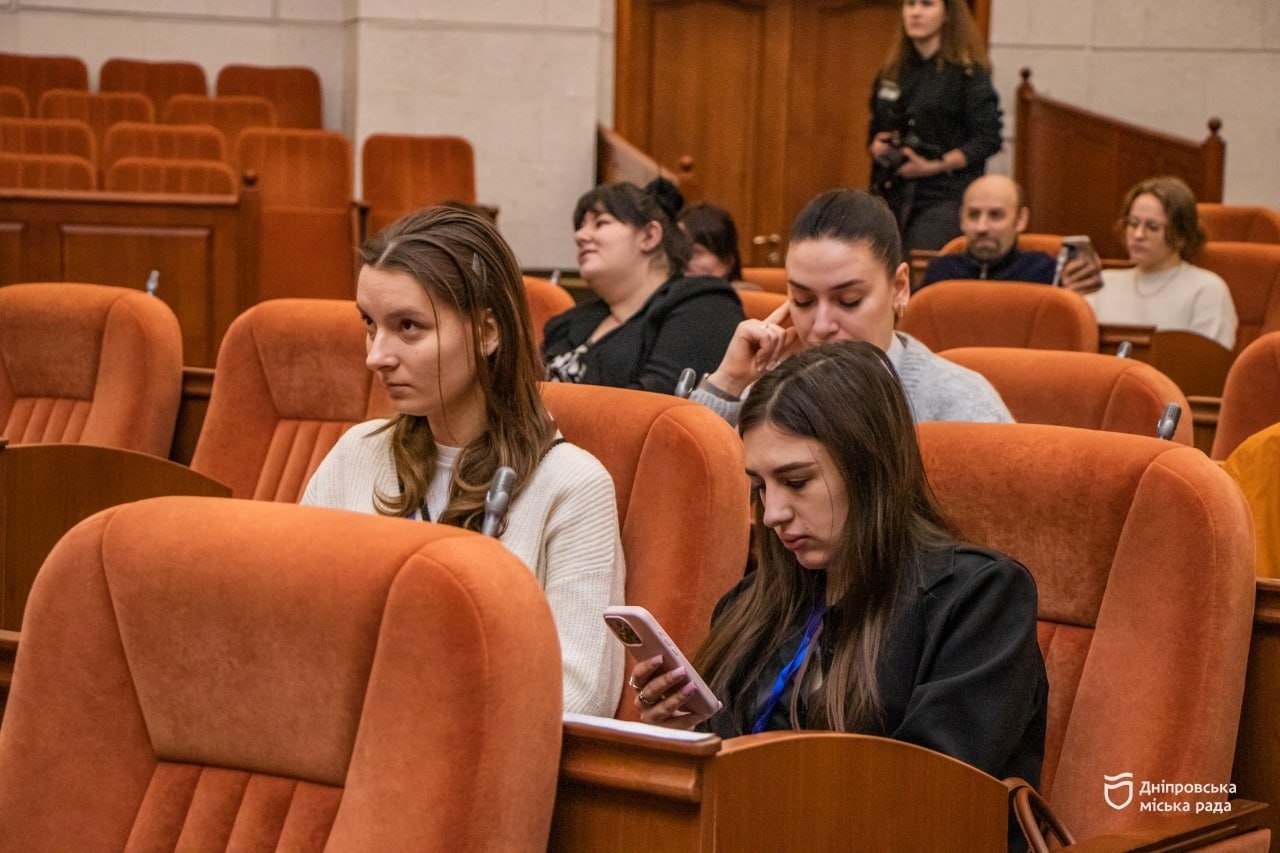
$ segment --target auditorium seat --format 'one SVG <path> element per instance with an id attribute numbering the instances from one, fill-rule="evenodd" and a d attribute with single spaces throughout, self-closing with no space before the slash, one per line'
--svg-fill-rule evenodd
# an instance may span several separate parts
<path id="1" fill-rule="evenodd" d="M 353 300 L 283 299 L 262 302 L 245 311 L 230 325 L 219 350 L 209 406 L 190 467 L 231 487 L 233 497 L 294 503 L 300 499 L 312 473 L 343 432 L 358 422 L 392 413 L 384 392 L 365 365 L 365 330 Z"/>
<path id="2" fill-rule="evenodd" d="M 549 835 L 561 742 L 561 667 L 557 634 L 544 595 L 528 569 L 494 540 L 459 529 L 308 507 L 267 506 L 226 499 L 168 497 L 121 505 L 92 516 L 65 535 L 43 565 L 32 590 L 0 743 L 0 846 L 30 852 L 78 850 L 545 850 Z"/>
<path id="3" fill-rule="evenodd" d="M 303 296 L 346 299 L 354 296 L 354 254 L 357 227 L 353 204 L 352 150 L 349 140 L 340 133 L 318 130 L 247 128 L 241 135 L 235 158 L 238 170 L 258 173 L 262 201 L 259 280 L 259 292 L 262 299 Z"/>
<path id="4" fill-rule="evenodd" d="M 1234 350 L 1237 354 L 1262 334 L 1273 331 L 1280 331 L 1280 245 L 1263 243 L 1221 242 L 1213 241 L 1207 243 L 1193 262 L 1217 274 L 1228 284 L 1238 317 L 1238 328 Z"/>
<path id="5" fill-rule="evenodd" d="M 106 191 L 190 194 L 215 194 L 234 195 L 237 190 L 236 176 L 230 166 L 220 161 L 170 159 L 146 157 L 124 157 L 115 161 L 105 175 L 103 187 Z"/>
<path id="6" fill-rule="evenodd" d="M 787 279 L 785 267 L 744 267 L 742 271 L 742 277 L 744 281 L 758 286 L 765 291 L 787 294 Z"/>
<path id="7" fill-rule="evenodd" d="M 741 301 L 745 317 L 749 319 L 764 320 L 786 302 L 788 298 L 786 294 L 765 290 L 754 291 L 748 290 L 738 290 L 737 294 Z"/>
<path id="8" fill-rule="evenodd" d="M 1200 224 L 1206 230 L 1209 241 L 1280 243 L 1280 212 L 1267 207 L 1243 205 L 1231 205 L 1201 202 L 1196 205 Z"/>
<path id="9" fill-rule="evenodd" d="M 547 279 L 527 275 L 523 277 L 525 292 L 529 305 L 536 344 L 541 348 L 545 324 L 549 319 L 574 307 L 574 299 L 565 289 Z"/>
<path id="10" fill-rule="evenodd" d="M 117 160 L 126 157 L 141 157 L 229 162 L 227 149 L 221 133 L 213 127 L 198 125 L 162 125 L 126 122 L 115 125 L 106 134 L 100 165 L 105 174 Z"/>
<path id="11" fill-rule="evenodd" d="M 141 94 L 128 92 L 94 93 L 63 89 L 46 91 L 40 99 L 37 110 L 38 117 L 48 119 L 69 119 L 83 122 L 89 126 L 94 135 L 97 151 L 102 152 L 106 134 L 110 127 L 122 121 L 149 123 L 155 120 L 155 111 L 150 101 Z"/>
<path id="12" fill-rule="evenodd" d="M 600 386 L 544 383 L 543 399 L 565 438 L 596 456 L 614 479 L 627 566 L 626 603 L 647 607 L 681 649 L 692 654 L 707 636 L 713 605 L 743 576 L 748 550 L 750 512 L 742 446 L 734 430 L 707 408 L 672 396 Z M 637 715 L 631 696 L 623 694 L 617 716 L 634 720 Z"/>
<path id="13" fill-rule="evenodd" d="M 1045 425 L 930 423 L 918 425 L 927 472 L 936 495 L 965 538 L 1008 553 L 1026 565 L 1036 579 L 1039 597 L 1039 638 L 1050 684 L 1045 755 L 1039 791 L 1078 839 L 1133 829 L 1151 816 L 1138 803 L 1183 798 L 1141 793 L 1142 782 L 1223 785 L 1230 781 L 1250 639 L 1254 600 L 1253 543 L 1248 506 L 1230 477 L 1198 450 L 1158 439 Z M 1107 804 L 1103 776 L 1132 773 L 1133 802 L 1123 809 Z M 1200 798 L 1220 804 L 1225 793 Z M 1123 781 L 1115 797 L 1123 805 Z"/>
<path id="14" fill-rule="evenodd" d="M 0 434 L 13 443 L 78 443 L 113 447 L 167 457 L 180 401 L 182 377 L 182 340 L 177 318 L 165 303 L 135 289 L 92 284 L 35 283 L 0 286 Z"/>
<path id="15" fill-rule="evenodd" d="M 959 347 L 1015 347 L 1098 352 L 1098 327 L 1093 311 L 1079 295 L 1063 289 L 1028 283 L 973 280 L 953 280 L 935 284 L 914 293 L 898 328 L 915 337 L 934 351 Z"/>
<path id="16" fill-rule="evenodd" d="M 88 90 L 88 70 L 83 61 L 76 57 L 64 56 L 42 56 L 6 53 L 0 53 L 0 85 L 13 86 L 21 90 L 25 96 L 29 109 L 35 109 L 43 92 L 52 89 L 69 89 Z"/>
<path id="17" fill-rule="evenodd" d="M 472 204 L 476 202 L 474 153 L 470 142 L 458 136 L 426 136 L 375 134 L 368 137 L 363 144 L 361 158 L 362 196 L 369 209 L 369 233 L 375 233 L 410 211 L 452 200 Z"/>
<path id="18" fill-rule="evenodd" d="M 279 126 L 287 128 L 308 129 L 324 128 L 321 83 L 316 71 L 308 67 L 274 67 L 233 64 L 222 67 L 216 78 L 216 92 L 217 96 L 240 95 L 254 95 L 264 97 L 274 105 Z"/>
<path id="19" fill-rule="evenodd" d="M 253 96 L 230 96 L 176 95 L 168 101 L 161 120 L 166 124 L 189 125 L 207 125 L 215 127 L 222 133 L 229 152 L 234 152 L 242 131 L 250 127 L 276 127 L 277 121 L 274 106 L 264 98 Z"/>
<path id="20" fill-rule="evenodd" d="M 31 110 L 27 99 L 22 89 L 11 85 L 0 85 L 0 118 L 26 118 L 31 116 Z"/>
<path id="21" fill-rule="evenodd" d="M 143 94 L 152 101 L 156 117 L 162 115 L 168 100 L 175 95 L 182 94 L 208 95 L 208 85 L 203 67 L 194 63 L 182 61 L 150 61 L 120 58 L 106 60 L 100 69 L 99 90 L 105 92 L 134 92 Z"/>
<path id="22" fill-rule="evenodd" d="M 1220 412 L 1211 453 L 1213 459 L 1224 460 L 1249 436 L 1275 423 L 1280 422 L 1280 331 L 1274 331 L 1257 338 L 1239 354 L 1229 371 L 1223 392 Z"/>
<path id="23" fill-rule="evenodd" d="M 1018 235 L 1017 240 L 1017 247 L 1022 251 L 1033 251 L 1040 252 L 1056 257 L 1062 246 L 1062 235 L 1026 232 Z M 962 235 L 954 238 L 949 241 L 940 249 L 939 254 L 954 254 L 966 251 L 967 238 Z"/>
<path id="24" fill-rule="evenodd" d="M 71 155 L 12 154 L 0 152 L 0 188 L 11 189 L 33 189 L 79 191 L 92 191 L 97 187 L 96 170 L 91 162 L 85 158 Z"/>
<path id="25" fill-rule="evenodd" d="M 1018 423 L 1049 424 L 1153 436 L 1169 402 L 1178 404 L 1181 414 L 1173 440 L 1189 446 L 1193 444 L 1193 427 L 1189 402 L 1175 382 L 1146 363 L 1095 353 L 989 347 L 946 349 L 938 355 L 984 375 L 993 385 Z"/>
<path id="26" fill-rule="evenodd" d="M 93 163 L 97 162 L 96 146 L 91 128 L 83 122 L 74 120 L 28 118 L 30 119 L 0 119 L 0 151 L 9 153 L 70 155 L 83 158 Z"/>

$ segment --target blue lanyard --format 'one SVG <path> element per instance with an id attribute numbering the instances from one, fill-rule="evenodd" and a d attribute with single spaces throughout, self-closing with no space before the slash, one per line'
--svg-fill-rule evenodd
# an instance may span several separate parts
<path id="1" fill-rule="evenodd" d="M 764 731 L 788 681 L 795 673 L 804 661 L 809 646 L 822 618 L 825 608 L 818 605 L 810 615 L 798 649 L 776 678 L 769 697 L 765 703 L 762 711 L 752 728 L 752 734 Z"/>

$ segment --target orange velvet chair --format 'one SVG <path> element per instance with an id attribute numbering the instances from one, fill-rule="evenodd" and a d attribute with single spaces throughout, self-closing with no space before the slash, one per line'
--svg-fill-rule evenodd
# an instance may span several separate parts
<path id="1" fill-rule="evenodd" d="M 23 189 L 44 189 L 78 191 L 89 191 L 97 188 L 96 170 L 92 162 L 82 157 L 71 155 L 9 154 L 0 152 L 0 188 Z"/>
<path id="2" fill-rule="evenodd" d="M 262 299 L 302 296 L 347 299 L 354 295 L 357 222 L 354 214 L 352 150 L 349 140 L 340 133 L 317 130 L 249 128 L 241 134 L 235 157 L 238 170 L 258 173 L 262 205 L 261 222 L 259 292 Z"/>
<path id="3" fill-rule="evenodd" d="M 1098 352 L 1098 325 L 1092 310 L 1080 296 L 1065 289 L 1036 284 L 971 280 L 956 280 L 938 283 L 922 289 L 912 296 L 898 328 L 918 339 L 934 351 L 959 347 L 994 346 Z"/>
<path id="4" fill-rule="evenodd" d="M 741 300 L 745 317 L 749 319 L 764 320 L 784 303 L 788 298 L 786 294 L 765 290 L 756 291 L 744 290 L 738 290 L 737 294 Z"/>
<path id="5" fill-rule="evenodd" d="M 1241 352 L 1229 371 L 1223 393 L 1220 412 L 1211 453 L 1212 458 L 1223 461 L 1246 438 L 1280 420 L 1280 331 L 1265 334 L 1255 340 Z"/>
<path id="6" fill-rule="evenodd" d="M 31 119 L 0 119 L 0 151 L 9 153 L 69 155 L 83 158 L 93 163 L 97 162 L 96 145 L 91 128 L 83 122 L 75 120 L 29 118 Z"/>
<path id="7" fill-rule="evenodd" d="M 279 125 L 286 128 L 319 129 L 324 127 L 321 82 L 316 72 L 308 67 L 269 67 L 235 64 L 224 66 L 218 73 L 215 86 L 217 96 L 240 95 L 254 95 L 264 97 L 274 105 Z"/>
<path id="8" fill-rule="evenodd" d="M 67 119 L 81 121 L 88 125 L 93 133 L 97 151 L 102 152 L 107 131 L 115 124 L 124 121 L 150 123 L 155 121 L 155 111 L 149 99 L 138 93 L 124 92 L 91 93 L 75 90 L 58 89 L 47 91 L 42 95 L 37 108 L 38 117 L 48 119 Z"/>
<path id="9" fill-rule="evenodd" d="M 1234 481 L 1204 454 L 1192 448 L 1151 438 L 1044 425 L 929 423 L 917 425 L 927 471 L 938 498 L 966 538 L 1006 552 L 1023 562 L 1036 578 L 1039 594 L 1039 637 L 1050 685 L 1046 744 L 1040 791 L 1078 839 L 1121 832 L 1150 818 L 1139 806 L 1142 781 L 1224 784 L 1230 780 L 1249 649 L 1254 597 L 1253 536 L 1248 508 Z M 1104 775 L 1133 773 L 1133 801 L 1126 808 L 1112 808 L 1104 797 Z"/>
<path id="10" fill-rule="evenodd" d="M 182 340 L 177 318 L 164 302 L 133 289 L 92 284 L 35 283 L 0 286 L 0 434 L 13 443 L 78 443 L 113 447 L 167 457 L 182 392 Z"/>
<path id="11" fill-rule="evenodd" d="M 0 85 L 0 117 L 9 118 L 23 118 L 30 117 L 31 111 L 27 98 L 22 89 L 11 85 Z"/>
<path id="12" fill-rule="evenodd" d="M 757 285 L 765 291 L 786 294 L 787 290 L 787 279 L 785 267 L 744 267 L 742 271 L 743 280 L 749 283 Z"/>
<path id="13" fill-rule="evenodd" d="M 224 136 L 228 151 L 235 151 L 241 133 L 249 127 L 274 127 L 278 124 L 274 106 L 265 98 L 247 95 L 210 97 L 201 95 L 175 95 L 166 104 L 162 117 L 163 123 L 181 125 L 208 125 L 217 128 Z"/>
<path id="14" fill-rule="evenodd" d="M 994 386 L 1018 423 L 1049 424 L 1153 436 L 1168 403 L 1177 403 L 1182 413 L 1173 440 L 1189 446 L 1193 444 L 1193 428 L 1190 403 L 1175 382 L 1145 362 L 1094 353 L 990 347 L 948 349 L 938 353 L 947 359 L 982 374 Z"/>
<path id="15" fill-rule="evenodd" d="M 458 136 L 428 136 L 373 134 L 366 139 L 362 148 L 362 195 L 369 208 L 369 232 L 376 233 L 409 211 L 451 200 L 476 204 L 474 151 L 469 141 Z"/>
<path id="16" fill-rule="evenodd" d="M 111 508 L 79 524 L 60 541 L 41 569 L 30 599 L 0 743 L 0 845 L 13 850 L 546 850 L 555 795 L 561 735 L 561 668 L 557 635 L 545 598 L 529 570 L 496 541 L 460 529 L 314 508 L 206 498 L 159 498 Z"/>
<path id="17" fill-rule="evenodd" d="M 1217 273 L 1228 284 L 1239 322 L 1234 350 L 1237 355 L 1262 334 L 1273 331 L 1280 331 L 1280 245 L 1264 243 L 1208 242 L 1194 260 L 1196 264 Z"/>
<path id="18" fill-rule="evenodd" d="M 382 388 L 365 365 L 364 329 L 353 300 L 282 299 L 261 302 L 240 315 L 230 326 L 219 349 L 209 406 L 190 467 L 231 487 L 233 497 L 286 502 L 298 502 L 312 473 L 340 436 L 352 425 L 393 412 Z"/>
<path id="19" fill-rule="evenodd" d="M 1241 205 L 1232 205 L 1197 202 L 1198 219 L 1211 241 L 1280 243 L 1280 212 L 1266 207 Z"/>
<path id="20" fill-rule="evenodd" d="M 1033 233 L 1028 232 L 1019 235 L 1017 244 L 1019 249 L 1023 251 L 1037 251 L 1056 257 L 1062 246 L 1062 236 L 1055 234 Z M 962 235 L 954 238 L 949 241 L 940 249 L 939 254 L 951 254 L 965 252 L 967 239 Z"/>
<path id="21" fill-rule="evenodd" d="M 0 85 L 12 86 L 22 90 L 30 109 L 37 105 L 43 92 L 53 88 L 88 90 L 88 69 L 84 62 L 77 57 L 63 56 L 46 56 L 0 53 Z"/>
<path id="22" fill-rule="evenodd" d="M 221 133 L 215 128 L 208 126 L 180 126 L 124 122 L 112 126 L 105 137 L 100 165 L 105 174 L 116 161 L 125 157 L 139 157 L 230 162 L 225 142 Z"/>
<path id="23" fill-rule="evenodd" d="M 568 291 L 547 279 L 527 275 L 523 277 L 525 292 L 529 304 L 536 345 L 540 347 L 542 343 L 545 324 L 549 319 L 574 307 L 575 301 Z"/>
<path id="24" fill-rule="evenodd" d="M 104 189 L 108 191 L 191 194 L 235 194 L 237 190 L 236 176 L 231 167 L 221 161 L 171 159 L 144 157 L 124 157 L 115 161 L 107 171 L 104 180 Z"/>
<path id="25" fill-rule="evenodd" d="M 614 479 L 627 569 L 625 602 L 646 607 L 687 655 L 695 653 L 708 633 L 712 607 L 744 575 L 749 539 L 749 502 L 742 447 L 734 430 L 707 408 L 672 396 L 598 386 L 546 383 L 543 387 L 543 399 L 564 436 L 598 458 Z M 634 719 L 637 715 L 630 695 L 622 694 L 618 711 L 620 717 Z"/>
<path id="26" fill-rule="evenodd" d="M 201 66 L 191 62 L 179 61 L 160 61 L 156 62 L 122 58 L 113 58 L 105 61 L 100 70 L 99 89 L 104 92 L 134 92 L 143 94 L 152 101 L 156 116 L 162 115 L 166 104 L 171 97 L 180 94 L 208 95 L 208 85 L 205 73 Z"/>

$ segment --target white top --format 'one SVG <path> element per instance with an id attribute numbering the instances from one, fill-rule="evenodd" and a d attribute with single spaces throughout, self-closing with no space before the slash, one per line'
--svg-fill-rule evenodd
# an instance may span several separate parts
<path id="1" fill-rule="evenodd" d="M 1222 278 L 1212 272 L 1183 261 L 1175 267 L 1156 273 L 1141 273 L 1135 268 L 1102 271 L 1103 288 L 1084 297 L 1093 309 L 1099 323 L 1152 326 L 1159 330 L 1178 330 L 1194 332 L 1214 340 L 1227 349 L 1234 349 L 1238 319 L 1230 291 Z"/>
<path id="2" fill-rule="evenodd" d="M 625 568 L 613 481 L 599 461 L 581 448 L 562 442 L 548 451 L 519 495 L 512 501 L 501 543 L 530 567 L 546 594 L 559 634 L 564 670 L 564 711 L 612 717 L 619 701 L 623 674 L 623 647 L 609 632 L 601 616 L 605 606 L 624 603 Z M 398 494 L 399 488 L 390 448 L 391 430 L 376 432 L 387 421 L 378 419 L 351 427 L 339 440 L 314 473 L 300 503 L 376 514 L 373 498 L 375 488 L 388 495 Z"/>

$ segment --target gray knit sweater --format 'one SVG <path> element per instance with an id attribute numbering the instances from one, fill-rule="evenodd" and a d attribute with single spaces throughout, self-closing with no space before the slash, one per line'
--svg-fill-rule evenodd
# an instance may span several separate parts
<path id="1" fill-rule="evenodd" d="M 891 344 L 888 354 L 898 374 L 915 421 L 958 421 L 1012 423 L 1014 419 L 993 386 L 981 375 L 936 355 L 921 342 L 902 332 L 895 332 L 896 344 Z M 699 388 L 689 398 L 707 406 L 736 428 L 742 401 L 725 400 Z"/>

